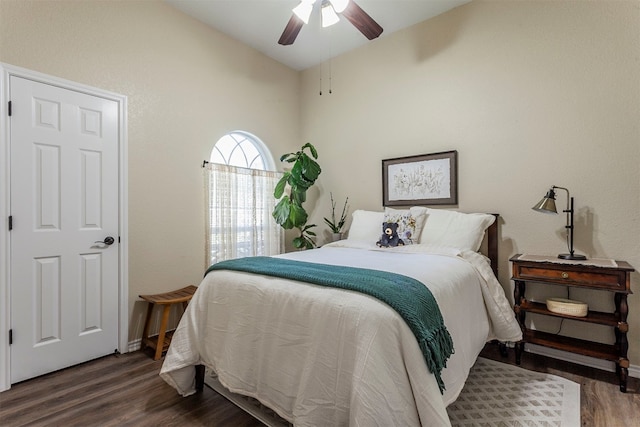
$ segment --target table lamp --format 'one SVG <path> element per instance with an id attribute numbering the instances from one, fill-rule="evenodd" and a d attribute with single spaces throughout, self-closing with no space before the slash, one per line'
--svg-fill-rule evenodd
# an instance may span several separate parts
<path id="1" fill-rule="evenodd" d="M 568 254 L 559 254 L 557 258 L 569 260 L 587 260 L 586 256 L 574 253 L 573 244 L 573 236 L 574 224 L 573 220 L 574 208 L 574 199 L 571 197 L 567 188 L 557 186 L 553 185 L 542 200 L 532 207 L 533 210 L 544 213 L 558 214 L 555 203 L 556 194 L 554 190 L 559 189 L 566 191 L 567 195 L 567 209 L 563 210 L 567 215 L 567 224 L 565 227 L 567 230 L 567 241 L 569 252 Z"/>

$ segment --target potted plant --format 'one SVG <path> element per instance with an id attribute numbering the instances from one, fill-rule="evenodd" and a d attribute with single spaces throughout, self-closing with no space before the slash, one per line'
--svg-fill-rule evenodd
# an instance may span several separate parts
<path id="1" fill-rule="evenodd" d="M 345 223 L 348 210 L 348 197 L 347 197 L 343 206 L 342 212 L 339 219 L 336 219 L 335 211 L 336 203 L 333 198 L 332 193 L 330 193 L 331 201 L 331 219 L 325 217 L 324 220 L 329 227 L 332 233 L 333 237 L 333 241 L 341 240 L 342 236 L 342 229 Z"/>
<path id="2" fill-rule="evenodd" d="M 291 170 L 286 171 L 275 187 L 274 198 L 280 199 L 272 214 L 276 222 L 285 229 L 298 228 L 299 236 L 293 239 L 293 246 L 299 249 L 311 249 L 316 246 L 313 238 L 317 235 L 310 229 L 316 226 L 315 224 L 306 225 L 308 215 L 302 205 L 306 200 L 306 192 L 315 182 L 321 172 L 321 166 L 314 160 L 319 157 L 313 144 L 305 143 L 298 152 L 285 154 L 280 157 L 280 161 L 285 161 L 293 164 Z M 306 153 L 305 149 L 309 150 L 311 157 Z M 285 194 L 288 185 L 289 192 Z"/>

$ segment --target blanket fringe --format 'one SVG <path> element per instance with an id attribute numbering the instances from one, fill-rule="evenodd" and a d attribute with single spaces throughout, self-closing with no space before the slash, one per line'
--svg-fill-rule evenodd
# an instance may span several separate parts
<path id="1" fill-rule="evenodd" d="M 425 357 L 425 361 L 430 372 L 433 373 L 436 379 L 441 393 L 445 390 L 445 386 L 441 376 L 441 371 L 446 367 L 446 363 L 449 358 L 454 352 L 453 341 L 446 327 L 443 325 L 435 330 L 430 337 L 419 342 L 421 350 Z"/>

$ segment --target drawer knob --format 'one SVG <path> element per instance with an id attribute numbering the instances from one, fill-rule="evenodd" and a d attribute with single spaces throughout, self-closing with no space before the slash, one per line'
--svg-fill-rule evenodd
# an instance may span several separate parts
<path id="1" fill-rule="evenodd" d="M 566 272 L 562 272 L 561 275 L 562 278 L 565 279 L 569 278 L 569 274 Z"/>

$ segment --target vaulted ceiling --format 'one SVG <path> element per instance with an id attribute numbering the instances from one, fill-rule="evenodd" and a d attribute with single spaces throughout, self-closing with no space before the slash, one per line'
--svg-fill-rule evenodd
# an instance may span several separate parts
<path id="1" fill-rule="evenodd" d="M 293 45 L 283 46 L 278 44 L 278 40 L 292 14 L 292 9 L 299 4 L 301 0 L 163 0 L 168 4 L 199 20 L 221 32 L 248 45 L 295 70 L 303 70 L 318 64 L 326 60 L 368 43 L 374 43 L 363 36 L 350 22 L 343 18 L 337 24 L 323 29 L 320 24 L 320 0 L 316 1 L 313 12 L 308 24 L 303 27 Z M 356 0 L 357 4 L 385 29 L 380 37 L 386 37 L 394 32 L 423 21 L 466 3 L 472 0 Z"/>

